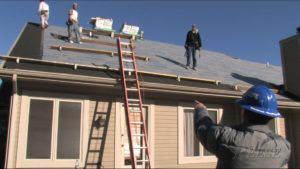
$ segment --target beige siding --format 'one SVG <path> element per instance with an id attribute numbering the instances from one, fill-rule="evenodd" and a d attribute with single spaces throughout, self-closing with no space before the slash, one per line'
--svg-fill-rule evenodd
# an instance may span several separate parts
<path id="1" fill-rule="evenodd" d="M 279 131 L 279 133 L 278 134 L 285 138 L 286 138 L 286 126 L 285 128 L 286 124 L 286 119 L 284 118 L 280 118 L 278 121 L 279 125 L 278 123 Z"/>
<path id="2" fill-rule="evenodd" d="M 158 168 L 176 168 L 177 166 L 178 157 L 177 152 L 178 146 L 178 142 L 177 135 L 178 137 L 177 115 L 177 105 L 173 103 L 164 103 L 156 101 L 156 103 L 160 103 L 160 105 L 156 105 L 155 110 L 155 115 L 156 113 L 155 120 L 155 167 Z"/>
<path id="3" fill-rule="evenodd" d="M 94 98 L 90 98 L 89 107 L 89 114 L 88 133 L 89 137 L 88 142 L 88 148 L 86 156 L 86 168 L 115 168 L 115 118 L 116 108 L 115 99 L 110 99 L 98 98 Z M 178 153 L 178 102 L 155 100 L 155 119 L 154 137 L 155 147 L 154 152 L 155 168 L 213 168 L 217 165 L 215 162 L 190 164 L 179 164 Z M 227 104 L 217 104 L 222 106 L 223 110 L 222 123 L 226 125 L 237 125 L 240 121 L 240 111 L 232 104 L 225 103 Z M 299 119 L 300 115 L 294 113 L 292 119 L 293 129 L 293 135 L 295 142 L 295 156 L 299 158 L 300 152 L 300 147 L 298 143 L 300 144 L 300 123 L 297 123 L 297 119 Z M 14 120 L 15 126 L 15 132 L 18 133 L 21 106 L 20 108 L 21 97 L 20 96 L 16 103 L 17 107 L 17 115 Z M 286 119 L 280 119 L 278 124 L 280 135 L 287 136 L 285 127 L 286 123 Z M 12 150 L 13 156 L 13 164 L 16 164 L 17 144 L 18 136 L 16 133 L 13 140 L 15 144 L 14 150 Z M 100 116 L 104 122 L 104 126 L 99 126 L 99 122 Z M 298 167 L 299 165 L 299 159 L 298 161 Z"/>
<path id="4" fill-rule="evenodd" d="M 89 118 L 89 137 L 86 165 L 87 168 L 102 168 L 100 167 L 109 168 L 114 168 L 114 141 L 115 137 L 114 133 L 115 129 L 115 101 L 111 100 L 104 101 L 99 99 L 90 101 Z M 98 120 L 103 118 L 104 122 L 104 126 L 99 126 Z"/>
<path id="5" fill-rule="evenodd" d="M 179 164 L 178 155 L 178 103 L 170 102 L 166 102 L 156 101 L 157 104 L 155 108 L 156 112 L 155 121 L 155 167 L 158 168 L 212 168 L 216 167 L 216 162 L 210 163 L 206 163 L 184 164 Z M 222 106 L 224 110 L 222 121 L 226 124 L 237 124 L 237 113 L 236 113 L 233 105 L 227 104 Z"/>

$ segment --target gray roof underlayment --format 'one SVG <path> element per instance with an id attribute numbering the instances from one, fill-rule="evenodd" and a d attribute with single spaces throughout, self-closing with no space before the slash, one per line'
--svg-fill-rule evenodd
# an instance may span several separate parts
<path id="1" fill-rule="evenodd" d="M 186 59 L 184 55 L 185 51 L 184 47 L 182 46 L 147 40 L 147 39 L 135 41 L 136 47 L 135 51 L 137 55 L 140 55 L 149 57 L 150 61 L 146 62 L 147 61 L 138 60 L 138 64 L 139 70 L 144 71 L 199 78 L 215 80 L 220 80 L 222 84 L 237 85 L 271 84 L 275 85 L 279 85 L 283 84 L 282 69 L 280 66 L 269 65 L 243 60 L 217 52 L 210 51 L 203 49 L 201 50 L 200 59 L 197 52 L 197 71 L 190 69 L 185 69 Z M 87 53 L 50 49 L 51 46 L 66 46 L 104 50 L 108 50 L 117 52 L 117 47 L 89 43 L 77 44 L 78 43 L 71 44 L 66 41 L 67 33 L 67 28 L 65 27 L 50 26 L 44 31 L 43 46 L 43 60 L 56 61 L 92 65 L 105 66 L 113 68 L 119 68 L 119 62 L 118 57 L 113 57 L 103 54 L 99 54 Z M 112 38 L 108 36 L 97 35 L 96 39 L 103 40 L 112 42 L 116 42 L 116 38 Z M 83 38 L 90 38 L 86 35 L 82 35 Z M 61 38 L 56 38 L 58 34 Z"/>

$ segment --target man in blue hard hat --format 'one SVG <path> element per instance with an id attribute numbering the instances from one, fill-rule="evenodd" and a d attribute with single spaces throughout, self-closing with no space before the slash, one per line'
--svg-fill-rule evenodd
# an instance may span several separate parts
<path id="1" fill-rule="evenodd" d="M 197 137 L 206 149 L 212 153 L 215 154 L 218 159 L 217 168 L 279 168 L 285 166 L 289 159 L 291 151 L 290 143 L 285 139 L 271 131 L 268 126 L 268 122 L 274 118 L 281 117 L 281 115 L 277 109 L 277 102 L 275 94 L 265 86 L 257 85 L 249 89 L 237 103 L 244 111 L 244 122 L 236 127 L 231 127 L 216 125 L 209 116 L 207 109 L 203 103 L 196 101 L 194 117 L 194 126 Z"/>

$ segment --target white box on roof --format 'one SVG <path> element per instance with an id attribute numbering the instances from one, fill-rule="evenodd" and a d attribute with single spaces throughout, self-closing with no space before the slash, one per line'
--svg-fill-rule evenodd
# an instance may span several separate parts
<path id="1" fill-rule="evenodd" d="M 122 33 L 133 35 L 138 35 L 139 29 L 139 27 L 137 26 L 129 25 L 125 23 L 124 25 L 123 23 L 122 31 L 121 29 Z"/>
<path id="2" fill-rule="evenodd" d="M 113 23 L 113 19 L 109 18 L 95 17 L 96 18 L 91 18 L 91 22 L 94 26 L 94 29 L 107 30 L 113 30 L 112 27 Z"/>

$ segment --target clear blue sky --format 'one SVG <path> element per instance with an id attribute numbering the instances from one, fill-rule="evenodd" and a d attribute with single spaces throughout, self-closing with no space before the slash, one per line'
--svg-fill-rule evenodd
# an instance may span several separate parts
<path id="1" fill-rule="evenodd" d="M 257 0 L 251 1 L 225 0 L 221 1 L 211 0 L 155 0 L 151 1 L 139 0 L 79 0 L 75 1 L 67 0 L 45 0 L 50 6 L 50 19 L 49 21 L 51 25 L 65 26 L 65 22 L 67 17 L 67 13 L 73 2 L 78 2 L 79 21 L 83 27 L 92 28 L 88 23 L 90 18 L 96 16 L 112 18 L 114 21 L 113 28 L 118 31 L 124 22 L 139 26 L 145 33 L 145 39 L 147 39 L 180 45 L 184 44 L 186 33 L 191 27 L 191 23 L 196 23 L 200 30 L 204 49 L 224 53 L 239 58 L 252 61 L 277 65 L 281 65 L 279 41 L 296 33 L 296 29 L 300 24 L 300 1 L 284 0 Z M 37 14 L 39 0 L 0 0 L 0 54 L 6 54 L 14 42 L 22 28 L 26 22 L 39 22 L 39 18 Z"/>

